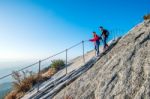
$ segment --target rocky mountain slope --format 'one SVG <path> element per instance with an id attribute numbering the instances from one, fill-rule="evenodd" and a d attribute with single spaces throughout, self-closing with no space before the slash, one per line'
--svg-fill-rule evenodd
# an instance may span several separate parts
<path id="1" fill-rule="evenodd" d="M 81 75 L 91 68 L 95 62 L 104 55 L 108 53 L 117 43 L 120 39 L 122 37 L 120 37 L 114 40 L 112 40 L 108 43 L 109 47 L 105 52 L 103 52 L 103 48 L 101 45 L 100 50 L 101 53 L 100 57 L 95 57 L 95 51 L 93 50 L 90 51 L 85 54 L 84 55 L 85 59 L 85 63 L 84 64 L 83 57 L 84 56 L 81 56 L 77 57 L 69 62 L 70 66 L 69 64 L 67 68 L 68 73 L 66 75 L 66 68 L 63 69 L 59 71 L 54 75 L 50 78 L 44 82 L 39 84 L 39 92 L 37 89 L 38 87 L 36 86 L 35 86 L 20 99 L 50 99 L 54 96 L 62 89 L 68 84 L 70 84 L 72 82 Z"/>
<path id="2" fill-rule="evenodd" d="M 93 67 L 83 74 L 77 79 L 72 83 L 70 84 L 65 88 L 61 90 L 58 94 L 53 97 L 55 99 L 108 99 L 150 99 L 150 21 L 146 21 L 144 22 L 139 24 L 129 31 L 128 34 L 121 39 L 114 48 L 110 50 L 107 54 L 103 56 L 95 63 Z"/>

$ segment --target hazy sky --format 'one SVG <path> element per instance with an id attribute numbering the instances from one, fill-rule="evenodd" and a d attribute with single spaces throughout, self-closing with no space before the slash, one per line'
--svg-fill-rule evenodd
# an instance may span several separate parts
<path id="1" fill-rule="evenodd" d="M 110 30 L 117 28 L 122 29 L 126 31 L 128 30 L 138 23 L 142 21 L 142 16 L 148 12 L 150 12 L 150 6 L 149 8 L 150 0 L 0 0 L 0 61 L 17 60 L 21 59 L 22 60 L 37 58 L 43 58 L 52 54 L 60 51 L 74 44 L 92 37 L 92 31 L 95 30 L 100 34 L 97 28 L 101 25 L 105 27 Z M 122 35 L 124 34 L 119 34 Z"/>

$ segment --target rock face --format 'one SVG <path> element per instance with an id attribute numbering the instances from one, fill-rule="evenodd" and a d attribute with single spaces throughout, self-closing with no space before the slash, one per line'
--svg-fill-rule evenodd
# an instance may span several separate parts
<path id="1" fill-rule="evenodd" d="M 114 48 L 96 62 L 93 67 L 65 88 L 61 90 L 58 94 L 53 97 L 55 99 L 108 99 L 150 99 L 150 21 L 146 21 L 138 25 L 128 32 L 128 34 L 121 39 Z"/>

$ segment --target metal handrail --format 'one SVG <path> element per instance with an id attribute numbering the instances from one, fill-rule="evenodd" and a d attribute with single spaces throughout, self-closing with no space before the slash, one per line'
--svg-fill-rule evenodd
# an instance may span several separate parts
<path id="1" fill-rule="evenodd" d="M 66 49 L 65 50 L 59 52 L 55 54 L 44 59 L 40 60 L 42 62 L 47 60 L 60 54 L 66 51 Z M 38 62 L 40 61 L 36 62 L 32 64 L 21 69 L 16 71 L 17 72 L 19 72 L 23 70 L 33 66 L 40 63 Z M 81 44 L 83 42 L 80 42 L 68 48 L 67 49 L 68 50 L 69 50 Z M 12 75 L 14 73 L 11 73 L 2 77 L 0 77 L 0 80 L 7 77 Z"/>
<path id="2" fill-rule="evenodd" d="M 82 56 L 84 65 L 85 63 L 85 47 L 84 43 L 89 41 L 87 40 L 83 40 L 85 41 L 82 41 L 70 47 L 55 54 L 44 59 L 40 60 L 39 61 L 32 64 L 21 69 L 16 71 L 17 72 L 23 71 L 24 70 L 37 64 L 38 64 L 38 74 L 37 72 L 38 76 L 40 76 L 41 68 L 42 64 L 41 66 L 41 62 L 45 61 L 58 55 L 62 53 L 65 53 L 66 55 L 65 64 L 67 65 L 65 67 L 66 71 L 66 75 L 68 71 L 67 71 L 68 57 L 68 51 L 73 48 L 81 44 L 82 44 L 82 51 L 83 55 L 82 53 L 83 58 Z M 115 36 L 112 38 L 116 39 L 114 38 L 117 37 L 119 32 L 121 32 L 121 30 L 114 29 L 112 32 L 112 34 Z M 0 77 L 0 80 L 12 75 L 14 74 L 12 73 L 9 74 L 2 77 Z M 39 88 L 40 84 L 38 81 L 38 85 L 37 92 L 39 92 Z"/>

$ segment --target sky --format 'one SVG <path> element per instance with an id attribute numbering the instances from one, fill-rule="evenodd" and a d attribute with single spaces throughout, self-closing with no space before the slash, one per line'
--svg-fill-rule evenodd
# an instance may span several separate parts
<path id="1" fill-rule="evenodd" d="M 121 34 L 118 33 L 117 35 L 123 35 L 134 26 L 143 20 L 142 17 L 150 11 L 150 6 L 149 8 L 150 0 L 0 0 L 0 62 L 8 63 L 8 61 L 25 60 L 41 59 L 58 52 L 67 48 L 74 44 L 75 44 L 83 40 L 87 40 L 92 38 L 92 31 L 96 31 L 99 35 L 101 33 L 98 29 L 99 26 L 102 26 L 107 29 L 110 30 L 120 29 L 122 31 Z M 110 33 L 110 40 L 117 34 Z M 91 43 L 90 47 L 94 47 Z"/>

